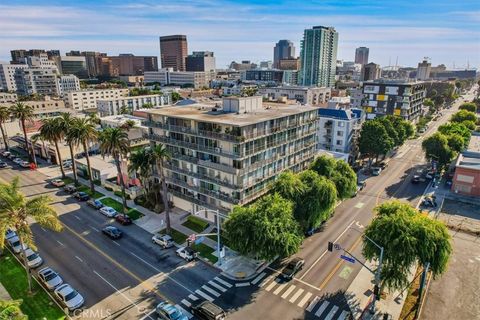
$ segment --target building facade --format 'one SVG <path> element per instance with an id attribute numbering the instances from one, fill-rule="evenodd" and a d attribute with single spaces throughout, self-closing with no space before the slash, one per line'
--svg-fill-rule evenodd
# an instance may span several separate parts
<path id="1" fill-rule="evenodd" d="M 17 89 L 17 93 L 21 95 L 27 95 L 36 94 L 54 96 L 58 96 L 57 85 L 57 74 L 55 69 L 39 68 L 22 68 L 20 69 L 16 69 L 15 75 L 15 80 Z"/>
<path id="2" fill-rule="evenodd" d="M 372 62 L 364 65 L 362 67 L 361 77 L 361 81 L 366 81 L 379 79 L 381 76 L 381 70 L 380 65 L 376 64 Z"/>
<path id="3" fill-rule="evenodd" d="M 293 42 L 289 40 L 279 40 L 281 41 L 277 42 L 274 48 L 274 54 L 273 67 L 276 68 L 280 68 L 280 60 L 285 59 L 294 59 L 295 57 L 295 48 Z"/>
<path id="4" fill-rule="evenodd" d="M 196 89 L 207 88 L 210 86 L 210 82 L 215 78 L 215 72 L 203 72 L 175 71 L 171 68 L 166 69 L 162 69 L 158 71 L 154 72 L 146 72 L 144 76 L 144 82 L 147 84 L 157 82 L 163 85 L 171 85 L 186 86 L 191 87 Z"/>
<path id="5" fill-rule="evenodd" d="M 64 75 L 70 75 L 70 74 L 78 76 L 80 78 L 88 78 L 88 74 L 86 60 L 84 56 L 61 56 L 56 58 L 57 66 L 60 73 Z"/>
<path id="6" fill-rule="evenodd" d="M 222 108 L 199 106 L 167 107 L 148 111 L 149 115 L 146 124 L 150 129 L 148 136 L 154 144 L 161 143 L 165 145 L 172 155 L 172 159 L 163 167 L 174 206 L 193 213 L 205 208 L 219 211 L 227 215 L 235 204 L 243 205 L 251 202 L 266 192 L 271 184 L 281 172 L 289 169 L 295 172 L 306 169 L 315 156 L 315 148 L 318 111 L 317 108 L 297 105 L 266 109 L 262 105 L 262 98 L 258 96 L 224 98 Z M 215 220 L 215 216 L 205 213 L 204 219 Z"/>
<path id="7" fill-rule="evenodd" d="M 168 36 L 164 36 L 160 37 L 160 46 L 161 68 L 173 68 L 174 71 L 186 71 L 186 58 L 188 54 L 187 37 L 184 35 L 172 35 Z"/>
<path id="8" fill-rule="evenodd" d="M 266 98 L 276 100 L 286 97 L 290 100 L 294 100 L 302 104 L 310 105 L 314 106 L 327 103 L 331 96 L 331 88 L 310 87 L 290 86 L 281 86 L 279 87 L 265 87 L 259 89 L 259 93 L 263 95 Z"/>
<path id="9" fill-rule="evenodd" d="M 17 94 L 13 93 L 0 92 L 0 104 L 13 103 L 17 102 Z"/>
<path id="10" fill-rule="evenodd" d="M 113 99 L 121 97 L 128 96 L 130 90 L 126 89 L 111 89 L 89 90 L 83 90 L 71 92 L 68 92 L 65 98 L 66 106 L 69 108 L 80 111 L 89 110 L 95 110 L 97 107 L 96 100 L 104 100 Z"/>
<path id="11" fill-rule="evenodd" d="M 360 47 L 355 49 L 355 63 L 358 64 L 364 65 L 368 63 L 369 53 L 369 48 L 365 47 Z"/>
<path id="12" fill-rule="evenodd" d="M 416 120 L 422 111 L 422 107 L 426 94 L 425 83 L 421 82 L 408 82 L 396 80 L 378 80 L 363 83 L 363 93 L 365 97 L 363 106 L 367 119 L 372 119 L 377 116 L 392 115 L 400 116 L 406 120 L 412 121 Z"/>
<path id="13" fill-rule="evenodd" d="M 301 62 L 301 69 L 299 75 L 299 85 L 306 86 L 333 87 L 335 83 L 336 64 L 337 58 L 338 34 L 333 27 L 316 26 L 310 29 L 306 29 L 301 44 L 301 52 L 300 56 Z"/>
<path id="14" fill-rule="evenodd" d="M 145 104 L 149 104 L 153 108 L 171 104 L 171 95 L 166 93 L 167 94 L 163 94 L 136 96 L 131 96 L 121 97 L 110 99 L 98 99 L 96 102 L 97 106 L 97 110 L 102 117 L 109 116 L 132 113 L 140 109 L 143 109 Z"/>
<path id="15" fill-rule="evenodd" d="M 425 59 L 420 63 L 418 63 L 416 79 L 421 80 L 426 80 L 430 78 L 431 67 L 431 63 L 429 62 Z"/>
<path id="16" fill-rule="evenodd" d="M 205 51 L 194 51 L 192 54 L 187 56 L 186 61 L 186 71 L 205 72 L 214 72 L 216 68 L 215 65 L 215 58 L 213 52 Z"/>
<path id="17" fill-rule="evenodd" d="M 300 70 L 300 59 L 298 58 L 293 58 L 289 59 L 280 59 L 278 63 L 278 69 L 283 70 L 293 70 L 297 71 Z"/>
<path id="18" fill-rule="evenodd" d="M 238 63 L 234 61 L 231 62 L 229 68 L 235 70 L 240 71 L 247 70 L 251 70 L 257 68 L 257 65 L 248 60 L 244 60 L 239 63 Z"/>
<path id="19" fill-rule="evenodd" d="M 18 69 L 24 69 L 28 68 L 28 65 L 22 64 L 0 64 L 0 90 L 2 90 L 10 92 L 16 92 L 17 90 L 17 85 L 15 79 L 15 75 Z"/>
<path id="20" fill-rule="evenodd" d="M 158 71 L 158 60 L 156 56 L 135 56 L 132 54 L 121 54 L 117 56 L 108 57 L 108 65 L 110 76 L 116 77 L 123 76 L 129 76 L 142 75 L 146 72 L 151 71 Z"/>
<path id="21" fill-rule="evenodd" d="M 74 75 L 64 75 L 57 77 L 56 82 L 57 80 L 57 92 L 58 96 L 63 97 L 64 97 L 70 92 L 79 91 L 80 89 L 80 82 L 78 78 Z"/>

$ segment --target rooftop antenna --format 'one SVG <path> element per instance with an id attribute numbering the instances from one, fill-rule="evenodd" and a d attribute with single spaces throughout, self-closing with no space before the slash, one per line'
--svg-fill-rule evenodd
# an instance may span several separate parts
<path id="1" fill-rule="evenodd" d="M 396 58 L 395 69 L 397 69 L 398 65 L 398 55 Z"/>

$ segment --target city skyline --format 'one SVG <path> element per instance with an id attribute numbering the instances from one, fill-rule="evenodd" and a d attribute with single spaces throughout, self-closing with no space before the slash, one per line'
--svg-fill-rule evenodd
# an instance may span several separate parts
<path id="1" fill-rule="evenodd" d="M 129 2 L 119 5 L 106 1 L 94 2 L 88 0 L 79 2 L 66 1 L 59 5 L 50 0 L 40 6 L 32 1 L 13 1 L 8 5 L 0 6 L 0 44 L 0 61 L 9 61 L 10 49 L 31 48 L 59 49 L 63 52 L 71 50 L 102 51 L 110 54 L 131 53 L 138 55 L 159 55 L 158 36 L 173 34 L 186 34 L 189 40 L 189 52 L 206 50 L 215 52 L 218 68 L 222 68 L 234 60 L 273 60 L 273 48 L 279 39 L 289 39 L 299 48 L 304 29 L 317 25 L 332 26 L 339 32 L 339 42 L 338 59 L 353 61 L 356 47 L 365 46 L 370 48 L 370 60 L 385 66 L 398 60 L 399 65 L 415 67 L 425 56 L 431 57 L 432 65 L 445 64 L 449 67 L 463 68 L 469 63 L 470 67 L 479 67 L 480 63 L 479 6 L 473 1 L 463 1 L 462 8 L 445 1 L 424 1 L 412 3 L 392 2 L 389 7 L 395 7 L 395 15 L 383 8 L 380 1 L 350 1 L 339 3 L 332 1 L 303 3 L 263 1 L 243 1 L 239 2 L 202 0 L 194 1 L 180 1 L 174 4 L 163 2 L 152 4 L 145 2 Z M 429 8 L 423 13 L 418 11 L 419 6 Z"/>

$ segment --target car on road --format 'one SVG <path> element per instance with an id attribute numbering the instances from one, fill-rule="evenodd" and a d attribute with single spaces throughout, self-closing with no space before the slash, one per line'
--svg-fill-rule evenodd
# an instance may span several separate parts
<path id="1" fill-rule="evenodd" d="M 372 175 L 375 176 L 379 176 L 382 171 L 382 168 L 380 167 L 374 167 L 370 168 L 372 169 Z"/>
<path id="2" fill-rule="evenodd" d="M 282 272 L 282 278 L 288 281 L 293 279 L 296 273 L 297 274 L 303 268 L 305 264 L 305 260 L 301 258 L 297 257 L 289 261 L 287 265 L 285 267 Z"/>
<path id="3" fill-rule="evenodd" d="M 55 289 L 54 293 L 60 302 L 71 311 L 75 310 L 81 307 L 84 303 L 84 299 L 73 287 L 68 284 L 63 284 Z"/>
<path id="4" fill-rule="evenodd" d="M 189 247 L 182 247 L 177 250 L 176 249 L 176 254 L 180 257 L 184 259 L 189 262 L 189 261 L 193 261 L 198 255 L 198 254 L 196 251 Z"/>
<path id="5" fill-rule="evenodd" d="M 3 151 L 2 154 L 3 157 L 7 157 L 11 155 L 12 154 L 8 151 Z"/>
<path id="6" fill-rule="evenodd" d="M 191 306 L 191 311 L 194 316 L 198 319 L 209 320 L 222 320 L 226 318 L 226 312 L 220 307 L 209 301 L 201 301 Z"/>
<path id="7" fill-rule="evenodd" d="M 116 227 L 109 225 L 102 229 L 102 233 L 106 235 L 112 239 L 118 239 L 122 237 L 123 232 L 119 229 Z"/>
<path id="8" fill-rule="evenodd" d="M 154 235 L 152 238 L 152 242 L 159 245 L 161 247 L 165 249 L 168 248 L 172 247 L 174 245 L 172 237 L 168 235 L 158 234 L 159 235 Z"/>
<path id="9" fill-rule="evenodd" d="M 116 210 L 111 207 L 105 206 L 104 206 L 98 211 L 104 215 L 111 218 L 115 217 L 118 214 Z"/>
<path id="10" fill-rule="evenodd" d="M 102 202 L 96 199 L 91 199 L 86 202 L 87 204 L 88 205 L 93 208 L 98 210 L 99 209 L 103 207 L 104 206 Z"/>
<path id="11" fill-rule="evenodd" d="M 21 161 L 19 164 L 20 166 L 24 168 L 28 168 L 30 167 L 30 163 L 27 161 Z"/>
<path id="12" fill-rule="evenodd" d="M 17 155 L 12 153 L 8 155 L 7 158 L 11 160 L 15 160 L 13 159 L 17 158 Z"/>
<path id="13" fill-rule="evenodd" d="M 16 232 L 10 229 L 7 229 L 6 233 L 5 231 L 5 238 L 7 241 L 13 238 L 13 237 L 17 237 L 17 236 Z"/>
<path id="14" fill-rule="evenodd" d="M 13 237 L 8 240 L 10 246 L 14 252 L 15 253 L 17 254 L 21 252 L 22 248 L 25 249 L 27 249 L 27 246 L 24 244 L 21 246 L 19 237 L 17 236 Z"/>
<path id="15" fill-rule="evenodd" d="M 71 194 L 77 191 L 76 187 L 72 184 L 70 184 L 66 186 L 62 189 L 66 192 L 70 194 Z"/>
<path id="16" fill-rule="evenodd" d="M 90 199 L 90 196 L 85 192 L 75 192 L 73 195 L 77 200 L 82 201 L 86 201 Z"/>
<path id="17" fill-rule="evenodd" d="M 118 214 L 115 216 L 115 220 L 119 223 L 123 225 L 129 225 L 133 223 L 132 219 L 128 216 L 123 214 Z"/>
<path id="18" fill-rule="evenodd" d="M 159 318 L 157 319 L 166 320 L 188 320 L 188 316 L 182 313 L 179 309 L 172 305 L 166 302 L 162 302 L 158 304 L 156 308 L 156 312 Z"/>
<path id="19" fill-rule="evenodd" d="M 425 178 L 420 175 L 414 175 L 411 180 L 411 183 L 414 184 L 418 184 L 422 182 L 425 182 L 426 180 Z"/>
<path id="20" fill-rule="evenodd" d="M 43 260 L 38 253 L 29 248 L 25 249 L 24 253 L 27 260 L 27 263 L 30 268 L 35 268 L 39 266 L 43 263 Z"/>
<path id="21" fill-rule="evenodd" d="M 23 162 L 23 159 L 17 157 L 13 159 L 13 162 L 17 164 L 21 164 L 19 163 Z"/>
<path id="22" fill-rule="evenodd" d="M 356 190 L 353 196 L 355 196 L 366 187 L 366 181 L 358 181 L 357 183 Z"/>
<path id="23" fill-rule="evenodd" d="M 50 181 L 50 184 L 56 187 L 63 187 L 65 184 L 63 180 L 59 179 L 54 179 Z"/>
<path id="24" fill-rule="evenodd" d="M 9 166 L 6 162 L 0 161 L 0 169 L 4 169 L 11 168 L 11 166 Z"/>
<path id="25" fill-rule="evenodd" d="M 50 290 L 54 290 L 54 289 L 62 284 L 63 284 L 63 280 L 60 276 L 59 274 L 49 267 L 46 267 L 38 271 L 38 276 L 40 280 L 41 283 Z"/>

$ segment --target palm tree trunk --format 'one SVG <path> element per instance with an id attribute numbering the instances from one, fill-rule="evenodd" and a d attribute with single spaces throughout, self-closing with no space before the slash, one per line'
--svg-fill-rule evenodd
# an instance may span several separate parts
<path id="1" fill-rule="evenodd" d="M 27 152 L 29 155 L 29 161 L 32 162 L 33 162 L 33 157 L 30 150 L 27 138 L 27 134 L 25 124 L 25 119 L 21 119 L 21 122 L 24 136 L 25 142 L 25 148 Z"/>
<path id="2" fill-rule="evenodd" d="M 169 216 L 170 210 L 168 200 L 168 195 L 167 193 L 168 191 L 163 170 L 163 162 L 161 159 L 158 167 L 161 180 L 162 190 L 162 194 L 164 205 L 165 211 L 166 229 L 166 233 L 169 234 L 171 229 L 170 222 L 170 214 Z"/>
<path id="3" fill-rule="evenodd" d="M 59 149 L 58 142 L 56 139 L 54 142 L 56 150 L 57 155 L 57 159 L 59 163 L 62 175 L 62 177 L 64 180 L 66 176 L 65 173 L 63 165 L 63 163 Z"/>
<path id="4" fill-rule="evenodd" d="M 123 215 L 126 216 L 127 210 L 126 196 L 125 187 L 125 181 L 124 181 L 121 169 L 119 156 L 117 155 L 114 156 L 114 157 L 118 175 L 120 179 L 120 183 L 122 191 L 122 197 L 123 211 Z"/>
<path id="5" fill-rule="evenodd" d="M 76 166 L 74 155 L 73 146 L 70 142 L 69 144 L 69 147 L 72 164 L 72 168 L 74 179 L 75 186 L 76 185 L 78 185 L 78 179 L 77 175 Z"/>
<path id="6" fill-rule="evenodd" d="M 95 192 L 95 187 L 93 182 L 93 178 L 91 168 L 89 156 L 86 141 L 83 141 L 83 147 L 86 157 L 88 172 L 90 184 L 90 187 L 92 194 Z"/>
<path id="7" fill-rule="evenodd" d="M 21 254 L 25 269 L 27 274 L 28 290 L 29 293 L 32 293 L 31 276 L 31 270 L 29 266 L 28 265 L 27 259 L 25 253 L 25 249 L 23 248 L 24 244 L 24 243 L 20 234 L 18 234 L 19 240 L 20 242 Z"/>
<path id="8" fill-rule="evenodd" d="M 7 151 L 9 150 L 8 139 L 7 134 L 6 136 L 5 130 L 3 126 L 3 123 L 0 123 L 0 127 L 2 135 L 3 140 L 5 145 L 5 150 Z"/>

